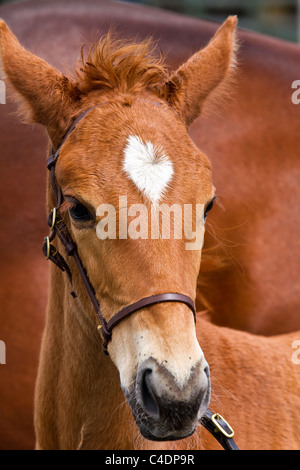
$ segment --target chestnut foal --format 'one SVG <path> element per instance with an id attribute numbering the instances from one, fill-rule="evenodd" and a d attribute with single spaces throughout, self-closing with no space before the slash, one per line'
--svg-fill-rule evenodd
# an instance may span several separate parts
<path id="1" fill-rule="evenodd" d="M 44 252 L 60 269 L 51 264 L 49 300 L 35 396 L 35 425 L 38 449 L 55 449 L 210 448 L 215 445 L 199 424 L 208 407 L 211 387 L 208 362 L 212 370 L 212 403 L 220 386 L 231 395 L 222 401 L 226 413 L 235 424 L 238 442 L 242 448 L 299 448 L 297 413 L 300 409 L 300 390 L 299 373 L 291 358 L 292 336 L 266 339 L 213 326 L 198 318 L 196 328 L 194 304 L 206 213 L 212 206 L 214 191 L 209 160 L 191 141 L 186 129 L 200 113 L 204 100 L 212 93 L 221 93 L 225 84 L 229 83 L 235 60 L 235 34 L 236 18 L 230 17 L 219 29 L 206 48 L 195 54 L 172 75 L 167 72 L 162 60 L 154 57 L 148 41 L 138 44 L 121 43 L 108 36 L 93 47 L 73 78 L 68 78 L 21 46 L 4 22 L 0 22 L 0 47 L 3 67 L 7 80 L 22 102 L 22 109 L 28 118 L 45 126 L 51 142 L 47 202 L 52 233 L 45 241 Z M 191 207 L 201 239 L 200 247 L 187 250 L 188 233 L 183 237 L 151 237 L 141 231 L 142 219 L 134 219 L 138 208 L 154 215 L 160 203 Z M 130 237 L 119 222 L 125 218 L 132 223 Z M 283 419 L 293 430 L 288 433 L 280 424 L 273 433 L 274 424 Z M 120 196 L 130 208 L 127 215 L 120 203 Z M 112 219 L 102 216 L 112 208 L 115 212 Z M 243 405 L 243 413 L 236 413 L 238 405 Z M 199 345 L 197 336 L 205 352 L 208 363 Z"/>

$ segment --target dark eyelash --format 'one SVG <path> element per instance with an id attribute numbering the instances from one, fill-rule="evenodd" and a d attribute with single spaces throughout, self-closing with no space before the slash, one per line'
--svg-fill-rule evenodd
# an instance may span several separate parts
<path id="1" fill-rule="evenodd" d="M 207 216 L 207 214 L 213 207 L 214 201 L 216 198 L 216 194 L 211 201 L 209 203 L 205 209 L 204 214 L 204 218 L 208 217 Z"/>
<path id="2" fill-rule="evenodd" d="M 70 200 L 72 201 L 67 201 L 70 205 L 68 208 L 69 213 L 71 217 L 74 221 L 81 222 L 85 222 L 93 220 L 94 218 L 93 214 L 88 210 L 86 206 L 75 199 Z"/>
<path id="3" fill-rule="evenodd" d="M 62 203 L 59 207 L 59 213 L 62 214 L 63 214 L 68 211 L 73 207 L 74 207 L 75 203 L 67 200 L 66 200 L 62 202 Z"/>

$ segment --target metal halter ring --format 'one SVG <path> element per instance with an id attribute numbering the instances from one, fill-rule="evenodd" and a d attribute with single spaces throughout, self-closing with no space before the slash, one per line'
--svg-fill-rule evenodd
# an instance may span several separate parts
<path id="1" fill-rule="evenodd" d="M 216 413 L 211 417 L 211 420 L 215 425 L 218 430 L 226 437 L 228 438 L 232 438 L 234 435 L 234 431 L 232 427 L 229 424 L 220 414 Z M 219 421 L 223 421 L 223 422 L 228 428 L 229 432 L 228 433 Z"/>
<path id="2" fill-rule="evenodd" d="M 56 219 L 56 208 L 55 206 L 52 210 L 52 221 L 50 229 L 53 230 L 55 225 Z"/>
<path id="3" fill-rule="evenodd" d="M 48 260 L 50 256 L 50 240 L 48 235 L 46 238 L 45 236 L 46 248 L 46 259 Z"/>

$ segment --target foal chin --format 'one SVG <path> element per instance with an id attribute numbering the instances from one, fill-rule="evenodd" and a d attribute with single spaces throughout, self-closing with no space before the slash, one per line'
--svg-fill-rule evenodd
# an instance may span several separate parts
<path id="1" fill-rule="evenodd" d="M 153 306 L 138 313 L 127 319 L 115 329 L 109 349 L 110 356 L 119 370 L 121 385 L 125 396 L 132 410 L 134 418 L 142 435 L 147 439 L 159 441 L 175 440 L 187 437 L 194 432 L 198 421 L 208 408 L 210 396 L 210 387 L 209 368 L 196 337 L 193 316 L 185 305 L 175 305 L 171 303 Z"/>

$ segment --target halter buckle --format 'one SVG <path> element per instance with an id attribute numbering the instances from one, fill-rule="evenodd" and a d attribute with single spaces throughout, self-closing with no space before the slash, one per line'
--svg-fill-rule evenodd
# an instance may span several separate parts
<path id="1" fill-rule="evenodd" d="M 212 416 L 211 415 L 211 420 L 219 431 L 226 437 L 229 438 L 233 438 L 234 434 L 234 430 L 233 429 L 229 424 L 220 414 L 216 413 Z M 228 428 L 229 432 L 226 430 L 224 426 L 225 426 Z M 219 422 L 222 421 L 222 424 Z"/>

